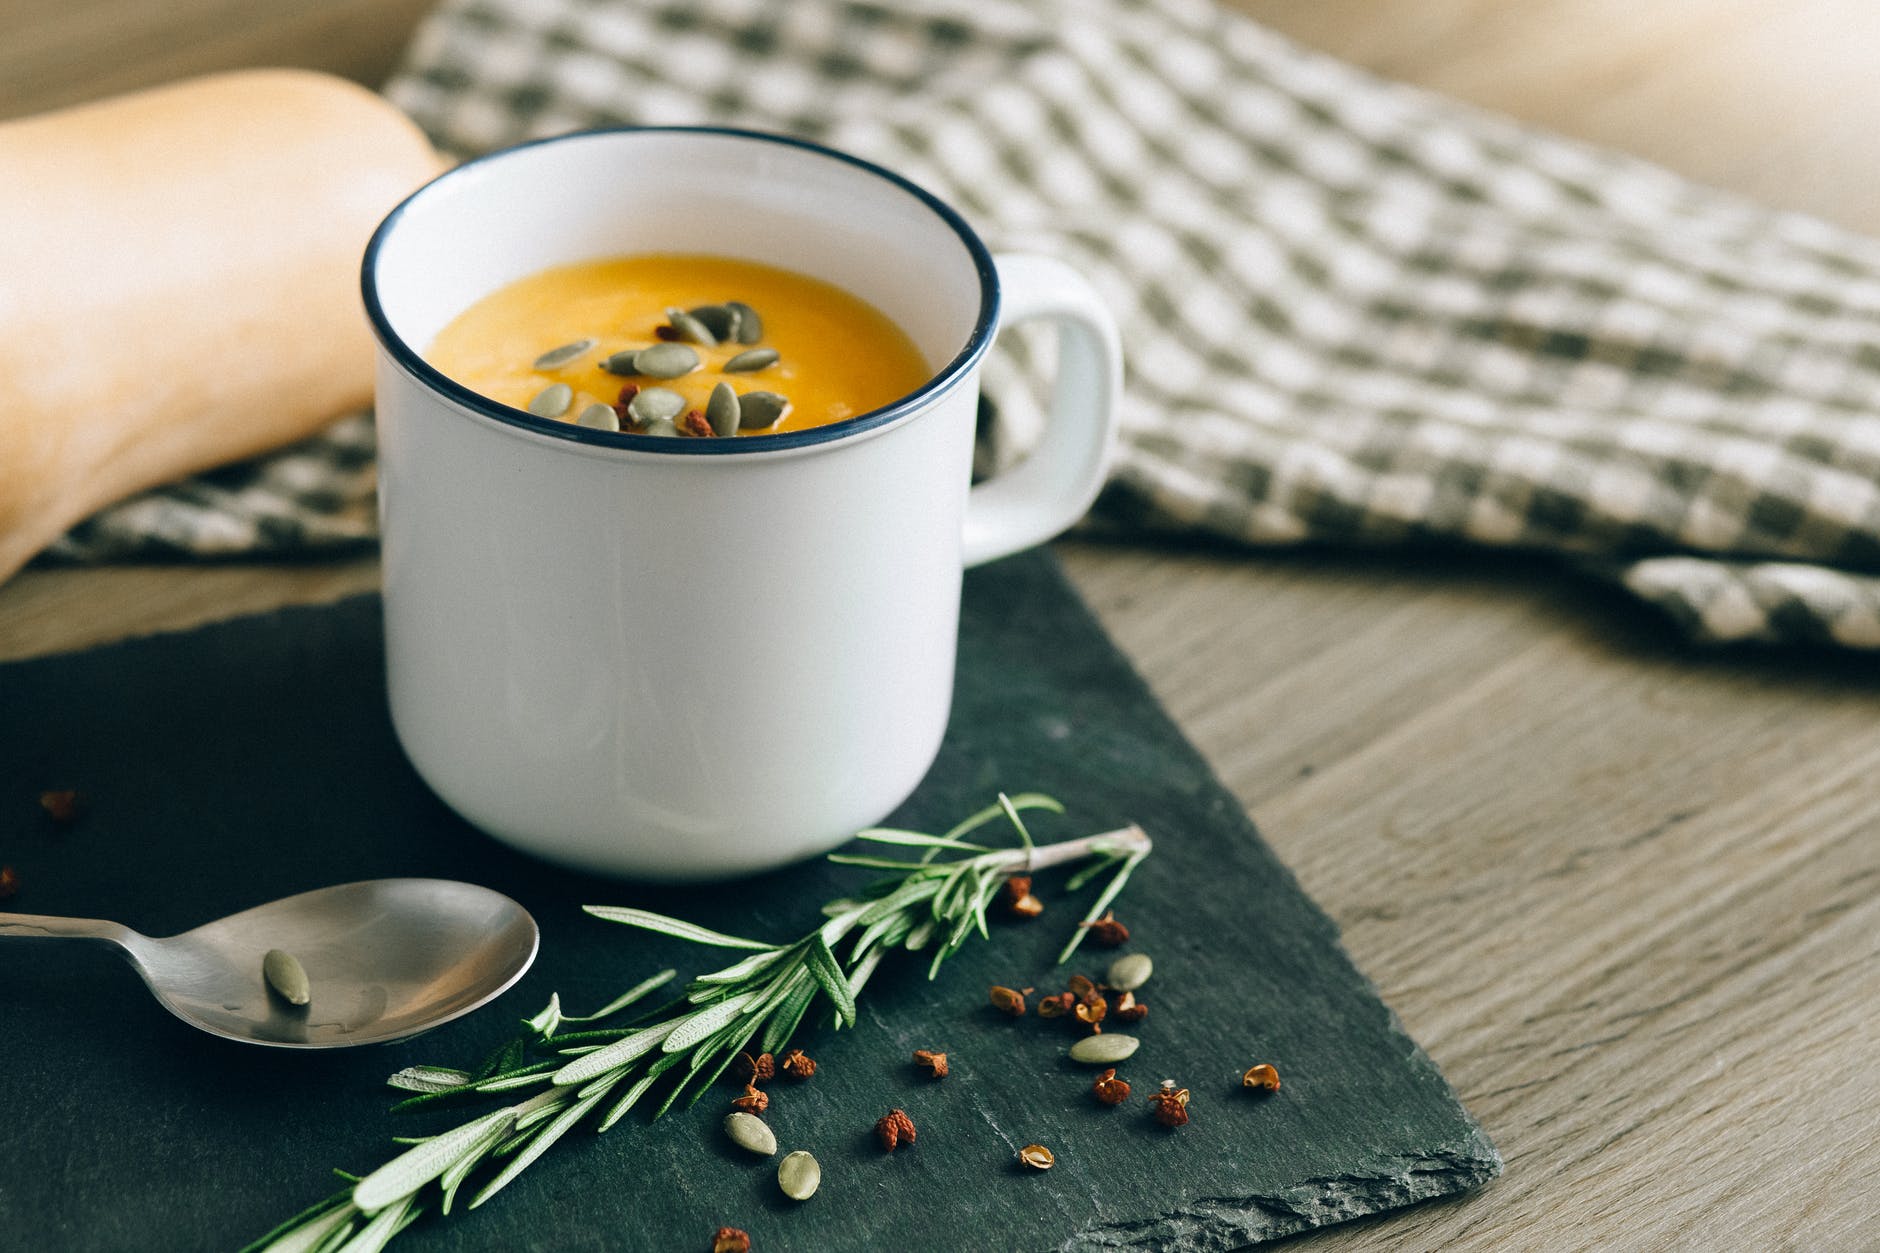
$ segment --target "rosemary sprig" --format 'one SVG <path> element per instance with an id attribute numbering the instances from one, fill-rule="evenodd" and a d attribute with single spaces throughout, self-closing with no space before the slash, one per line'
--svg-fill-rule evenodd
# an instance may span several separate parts
<path id="1" fill-rule="evenodd" d="M 856 1000 L 884 957 L 894 950 L 932 951 L 928 978 L 976 932 L 989 938 L 985 913 L 1009 876 L 1090 859 L 1071 882 L 1075 889 L 1110 871 L 1111 877 L 1084 921 L 1095 921 L 1152 848 L 1148 835 L 1135 826 L 1049 845 L 1035 845 L 1020 813 L 1025 810 L 1063 811 L 1057 801 L 1039 794 L 1003 796 L 942 835 L 881 828 L 860 832 L 857 838 L 883 846 L 922 850 L 918 860 L 857 854 L 831 854 L 831 862 L 889 872 L 859 893 L 826 904 L 823 924 L 786 946 L 727 935 L 654 912 L 607 906 L 583 907 L 596 918 L 746 954 L 728 967 L 691 979 L 682 995 L 624 1024 L 567 1032 L 563 1026 L 611 1020 L 674 978 L 672 969 L 648 978 L 596 1013 L 575 1018 L 562 1012 L 558 995 L 476 1070 L 414 1066 L 389 1077 L 390 1086 L 413 1094 L 396 1110 L 535 1088 L 534 1094 L 431 1137 L 398 1140 L 409 1149 L 361 1178 L 338 1172 L 350 1185 L 253 1242 L 242 1253 L 368 1253 L 380 1249 L 433 1204 L 447 1215 L 470 1176 L 487 1164 L 503 1163 L 473 1194 L 468 1209 L 486 1203 L 581 1121 L 598 1111 L 595 1130 L 606 1131 L 674 1073 L 652 1117 L 657 1118 L 687 1094 L 696 1102 L 741 1051 L 779 1052 L 819 1001 L 827 1001 L 837 1028 L 856 1023 Z M 996 848 L 964 838 L 1002 817 L 1015 829 L 1020 846 Z M 1078 927 L 1058 960 L 1072 954 L 1088 928 Z"/>

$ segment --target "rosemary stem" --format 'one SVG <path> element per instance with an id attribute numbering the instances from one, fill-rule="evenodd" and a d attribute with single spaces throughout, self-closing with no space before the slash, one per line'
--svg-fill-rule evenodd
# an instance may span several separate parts
<path id="1" fill-rule="evenodd" d="M 1140 826 L 1133 824 L 1123 828 L 1029 849 L 1009 849 L 1013 868 L 1033 872 L 1075 861 L 1099 852 L 1113 852 L 1121 854 L 1146 853 L 1152 848 L 1152 840 Z"/>

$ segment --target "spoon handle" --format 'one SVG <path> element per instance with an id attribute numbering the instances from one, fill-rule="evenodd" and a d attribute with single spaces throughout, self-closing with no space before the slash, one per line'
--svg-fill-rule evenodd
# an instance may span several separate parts
<path id="1" fill-rule="evenodd" d="M 45 916 L 0 912 L 0 937 L 72 939 L 88 939 L 108 942 L 128 952 L 135 953 L 143 937 L 129 928 L 110 921 L 56 916 Z"/>

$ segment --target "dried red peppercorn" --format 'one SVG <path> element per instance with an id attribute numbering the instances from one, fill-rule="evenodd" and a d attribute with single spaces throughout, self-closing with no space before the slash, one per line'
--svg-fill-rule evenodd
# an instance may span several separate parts
<path id="1" fill-rule="evenodd" d="M 1076 998 L 1070 992 L 1041 996 L 1037 1006 L 1037 1013 L 1042 1018 L 1054 1018 L 1071 1013 L 1076 1003 Z"/>
<path id="2" fill-rule="evenodd" d="M 752 1083 L 746 1083 L 745 1094 L 731 1101 L 733 1108 L 754 1114 L 761 1114 L 768 1108 L 769 1096 Z"/>
<path id="3" fill-rule="evenodd" d="M 1176 1089 L 1175 1080 L 1162 1081 L 1160 1090 L 1149 1097 L 1152 1107 L 1152 1113 L 1157 1122 L 1166 1127 L 1178 1127 L 1189 1122 L 1188 1106 L 1190 1098 L 1189 1089 Z"/>
<path id="4" fill-rule="evenodd" d="M 1107 1105 L 1115 1106 L 1126 1100 L 1130 1094 L 1130 1086 L 1126 1081 L 1116 1077 L 1116 1072 L 1113 1067 L 1103 1071 L 1092 1084 L 1092 1092 L 1099 1101 Z"/>
<path id="5" fill-rule="evenodd" d="M 70 826 L 78 820 L 84 807 L 84 798 L 78 791 L 70 789 L 43 791 L 38 798 L 40 806 L 53 822 L 60 826 Z"/>
<path id="6" fill-rule="evenodd" d="M 921 1049 L 913 1052 L 913 1063 L 928 1072 L 933 1079 L 945 1078 L 949 1071 L 947 1053 Z"/>
<path id="7" fill-rule="evenodd" d="M 1044 910 L 1043 904 L 1031 891 L 1032 880 L 1029 876 L 1016 875 L 1008 877 L 1004 885 L 1004 902 L 1007 912 L 1013 917 L 1027 920 L 1039 916 Z"/>
<path id="8" fill-rule="evenodd" d="M 791 1078 L 799 1081 L 807 1079 L 816 1073 L 817 1063 L 799 1047 L 788 1052 L 778 1065 L 780 1071 Z"/>
<path id="9" fill-rule="evenodd" d="M 700 409 L 689 409 L 677 425 L 683 434 L 695 437 L 714 437 L 715 433 Z"/>
<path id="10" fill-rule="evenodd" d="M 1114 918 L 1113 912 L 1106 912 L 1103 918 L 1093 921 L 1080 923 L 1079 926 L 1088 929 L 1093 942 L 1108 947 L 1115 947 L 1127 942 L 1130 933 L 1126 926 Z"/>
<path id="11" fill-rule="evenodd" d="M 1026 1011 L 1025 995 L 1032 989 L 1018 990 L 994 984 L 989 990 L 989 1000 L 994 1007 L 1014 1017 L 1023 1015 Z"/>
<path id="12" fill-rule="evenodd" d="M 915 1142 L 916 1136 L 915 1125 L 904 1110 L 895 1107 L 875 1123 L 875 1132 L 885 1151 L 893 1152 L 901 1141 L 911 1144 Z"/>
<path id="13" fill-rule="evenodd" d="M 1137 1001 L 1133 992 L 1126 991 L 1121 993 L 1111 1011 L 1113 1017 L 1119 1021 L 1131 1023 L 1139 1022 L 1148 1015 L 1148 1006 Z"/>
<path id="14" fill-rule="evenodd" d="M 751 1243 L 749 1235 L 742 1230 L 730 1227 L 720 1227 L 713 1236 L 712 1253 L 750 1253 Z"/>
<path id="15" fill-rule="evenodd" d="M 0 899 L 10 898 L 18 892 L 20 884 L 20 878 L 15 868 L 10 865 L 0 865 Z"/>
<path id="16" fill-rule="evenodd" d="M 763 1083 L 773 1078 L 776 1072 L 776 1062 L 769 1052 L 762 1053 L 754 1057 L 747 1052 L 739 1054 L 734 1071 L 737 1079 L 752 1083 Z"/>

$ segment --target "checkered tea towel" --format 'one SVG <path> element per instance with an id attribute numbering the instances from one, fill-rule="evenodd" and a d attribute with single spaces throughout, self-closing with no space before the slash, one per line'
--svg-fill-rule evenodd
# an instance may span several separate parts
<path id="1" fill-rule="evenodd" d="M 1106 530 L 1206 534 L 1252 545 L 1461 543 L 1571 552 L 1709 640 L 1817 641 L 1880 649 L 1880 243 L 1700 188 L 1650 165 L 1541 134 L 1307 52 L 1203 0 L 448 0 L 426 21 L 389 93 L 446 149 L 462 155 L 597 123 L 723 123 L 785 131 L 848 149 L 906 174 L 960 207 L 995 248 L 1055 253 L 1092 277 L 1121 322 L 1128 367 L 1122 455 L 1095 517 Z M 1039 422 L 1023 334 L 987 364 L 986 386 L 1000 416 L 989 451 L 1007 460 Z M 321 510 L 263 525 L 286 536 Z M 71 546 L 115 530 L 107 517 Z"/>

